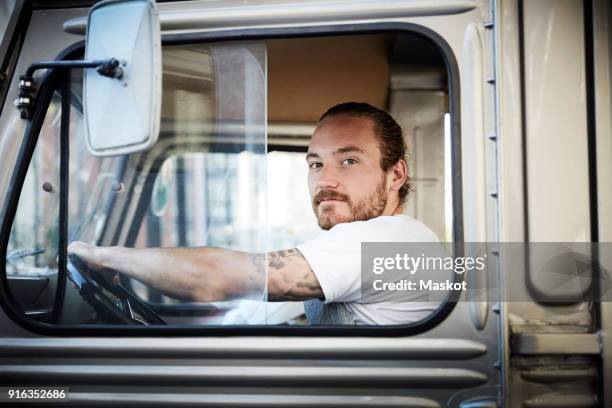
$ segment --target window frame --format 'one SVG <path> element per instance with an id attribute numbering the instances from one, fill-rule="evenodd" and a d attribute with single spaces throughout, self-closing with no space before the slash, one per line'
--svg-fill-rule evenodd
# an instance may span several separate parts
<path id="1" fill-rule="evenodd" d="M 38 101 L 30 123 L 28 123 L 9 185 L 10 194 L 5 203 L 0 232 L 0 306 L 11 319 L 28 331 L 38 334 L 52 336 L 122 336 L 126 337 L 175 336 L 321 336 L 361 336 L 372 337 L 411 336 L 427 332 L 441 323 L 451 314 L 459 299 L 460 292 L 451 292 L 437 310 L 423 320 L 405 325 L 363 326 L 316 326 L 237 325 L 227 326 L 217 325 L 195 326 L 191 325 L 155 326 L 133 326 L 98 324 L 86 325 L 57 325 L 38 322 L 27 318 L 18 308 L 8 287 L 5 258 L 11 229 L 22 188 L 29 165 L 51 97 L 61 83 L 61 71 L 49 70 L 41 83 L 37 97 Z M 463 213 L 461 159 L 461 102 L 459 68 L 454 52 L 444 38 L 432 29 L 413 23 L 404 22 L 392 23 L 376 23 L 247 29 L 162 35 L 162 45 L 179 45 L 228 41 L 264 40 L 278 38 L 287 39 L 291 38 L 388 33 L 407 33 L 420 36 L 437 47 L 444 62 L 448 78 L 449 112 L 451 120 L 451 145 L 453 176 L 452 182 L 453 210 L 453 238 L 455 253 L 463 254 Z M 56 59 L 73 59 L 84 51 L 84 41 L 80 41 L 64 49 Z M 66 284 L 66 273 L 60 282 L 58 274 L 58 287 Z M 454 279 L 458 282 L 464 278 L 456 273 Z M 59 169 L 65 165 L 63 160 Z"/>

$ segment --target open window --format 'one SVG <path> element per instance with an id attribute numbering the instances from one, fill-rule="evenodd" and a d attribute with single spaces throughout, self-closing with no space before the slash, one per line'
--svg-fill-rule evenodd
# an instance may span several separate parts
<path id="1" fill-rule="evenodd" d="M 58 283 L 57 253 L 61 235 L 59 190 L 61 166 L 67 166 L 67 242 L 79 240 L 104 246 L 153 247 L 215 246 L 250 252 L 263 252 L 292 248 L 319 232 L 308 191 L 306 153 L 311 136 L 321 115 L 332 105 L 349 101 L 365 102 L 390 112 L 403 128 L 409 149 L 409 173 L 413 185 L 404 212 L 428 226 L 443 243 L 461 239 L 460 217 L 456 216 L 460 204 L 453 174 L 460 165 L 455 150 L 458 118 L 451 115 L 458 96 L 451 94 L 452 87 L 449 56 L 430 37 L 410 32 L 383 32 L 377 33 L 239 41 L 168 43 L 163 47 L 163 96 L 160 140 L 149 150 L 122 156 L 95 158 L 87 152 L 82 126 L 82 73 L 72 72 L 70 131 L 68 162 L 58 149 L 60 97 L 53 99 L 29 165 L 8 241 L 7 275 L 11 292 L 31 319 L 48 322 L 52 307 L 58 308 L 56 323 L 71 325 L 120 323 L 83 300 L 70 277 L 70 269 Z M 122 283 L 142 305 L 171 325 L 191 326 L 222 325 L 307 325 L 302 302 L 266 302 L 266 291 L 251 293 L 243 299 L 209 303 L 182 302 L 168 297 L 137 281 L 123 277 Z M 27 279 L 38 281 L 28 286 L 20 282 Z M 111 292 L 104 301 L 116 302 Z M 56 290 L 58 285 L 65 285 L 65 293 Z"/>

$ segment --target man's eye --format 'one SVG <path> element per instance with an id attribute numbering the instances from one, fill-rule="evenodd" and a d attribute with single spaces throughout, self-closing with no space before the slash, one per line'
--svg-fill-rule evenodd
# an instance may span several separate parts
<path id="1" fill-rule="evenodd" d="M 357 164 L 357 160 L 349 158 L 350 159 L 345 159 L 342 161 L 342 165 L 352 165 Z"/>
<path id="2" fill-rule="evenodd" d="M 314 162 L 309 164 L 309 168 L 312 169 L 320 168 L 322 165 L 323 164 L 318 162 Z"/>

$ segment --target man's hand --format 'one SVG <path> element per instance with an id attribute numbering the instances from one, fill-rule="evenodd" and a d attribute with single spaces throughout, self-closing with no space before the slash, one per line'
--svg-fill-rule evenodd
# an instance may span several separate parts
<path id="1" fill-rule="evenodd" d="M 119 284 L 119 275 L 115 270 L 111 276 L 110 272 L 111 271 L 104 266 L 104 259 L 103 257 L 105 248 L 99 247 L 78 241 L 70 243 L 67 249 L 69 255 L 77 256 L 81 260 L 90 268 L 98 272 L 102 273 L 109 283 L 114 285 Z M 85 273 L 87 271 L 81 271 Z"/>

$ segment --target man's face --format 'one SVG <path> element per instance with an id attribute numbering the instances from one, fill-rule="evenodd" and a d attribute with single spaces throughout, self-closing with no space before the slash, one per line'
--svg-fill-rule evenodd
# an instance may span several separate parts
<path id="1" fill-rule="evenodd" d="M 371 219 L 384 213 L 388 200 L 388 192 L 385 174 L 380 166 L 381 155 L 372 119 L 358 118 L 342 115 L 336 115 L 324 119 L 317 127 L 310 142 L 307 157 L 309 168 L 308 182 L 313 208 L 320 227 L 326 230 L 339 223 Z"/>

